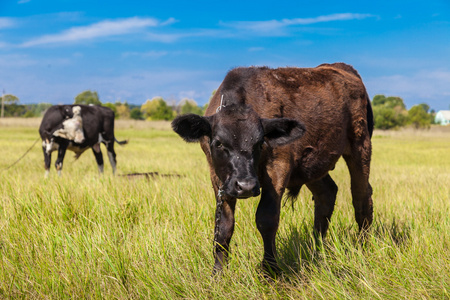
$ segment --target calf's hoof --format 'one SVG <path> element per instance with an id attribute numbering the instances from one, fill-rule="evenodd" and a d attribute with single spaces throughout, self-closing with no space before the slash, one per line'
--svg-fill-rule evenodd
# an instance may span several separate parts
<path id="1" fill-rule="evenodd" d="M 261 264 L 261 265 L 264 275 L 265 276 L 269 278 L 274 278 L 281 273 L 281 268 L 280 268 L 275 260 L 263 260 Z"/>
<path id="2" fill-rule="evenodd" d="M 223 270 L 223 266 L 220 262 L 216 262 L 214 265 L 211 276 L 213 277 L 220 276 L 222 274 Z"/>

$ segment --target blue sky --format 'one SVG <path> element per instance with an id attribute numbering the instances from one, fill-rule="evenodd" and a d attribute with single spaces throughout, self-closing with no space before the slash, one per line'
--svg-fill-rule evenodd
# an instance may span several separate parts
<path id="1" fill-rule="evenodd" d="M 435 110 L 450 108 L 450 0 L 406 1 L 386 0 L 374 1 L 322 1 L 318 0 L 292 1 L 155 1 L 47 0 L 0 0 L 0 88 L 19 97 L 21 103 L 51 102 L 55 104 L 72 103 L 75 96 L 86 89 L 98 91 L 101 102 L 127 101 L 134 104 L 140 104 L 156 96 L 161 96 L 169 102 L 177 102 L 184 98 L 193 99 L 204 105 L 230 69 L 239 66 L 263 65 L 273 67 L 295 66 L 300 67 L 313 67 L 326 62 L 345 62 L 354 66 L 360 73 L 371 97 L 377 94 L 403 97 L 408 108 L 415 104 L 426 102 Z"/>

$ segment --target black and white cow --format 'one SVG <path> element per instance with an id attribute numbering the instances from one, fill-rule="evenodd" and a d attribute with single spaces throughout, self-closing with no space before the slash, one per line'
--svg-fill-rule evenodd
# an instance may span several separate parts
<path id="1" fill-rule="evenodd" d="M 56 105 L 49 108 L 44 116 L 39 129 L 39 133 L 41 137 L 45 163 L 46 177 L 48 176 L 51 162 L 51 153 L 55 150 L 59 151 L 55 166 L 59 176 L 60 175 L 66 150 L 68 149 L 76 153 L 76 159 L 89 148 L 92 148 L 98 165 L 99 172 L 102 173 L 104 166 L 102 153 L 100 147 L 101 142 L 106 145 L 108 155 L 114 174 L 116 169 L 116 154 L 114 150 L 114 141 L 122 145 L 127 143 L 127 141 L 118 141 L 114 135 L 114 112 L 109 108 L 100 106 L 76 105 Z"/>

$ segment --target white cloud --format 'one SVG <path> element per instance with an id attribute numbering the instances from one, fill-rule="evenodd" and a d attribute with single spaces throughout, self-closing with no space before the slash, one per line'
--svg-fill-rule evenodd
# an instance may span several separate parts
<path id="1" fill-rule="evenodd" d="M 182 34 L 170 34 L 154 33 L 150 32 L 145 35 L 145 38 L 150 41 L 160 42 L 165 43 L 169 43 L 174 42 L 181 38 L 186 37 Z"/>
<path id="2" fill-rule="evenodd" d="M 0 17 L 0 29 L 6 28 L 13 27 L 15 24 L 14 20 L 12 18 L 4 17 Z"/>
<path id="3" fill-rule="evenodd" d="M 247 50 L 250 52 L 257 52 L 262 51 L 265 49 L 262 47 L 251 47 Z"/>
<path id="4" fill-rule="evenodd" d="M 37 60 L 32 58 L 31 59 L 29 55 L 17 54 L 9 54 L 5 55 L 0 55 L 0 64 L 3 68 L 7 68 L 18 69 L 36 65 L 38 62 Z M 1 48 L 1 43 L 0 46 Z"/>
<path id="5" fill-rule="evenodd" d="M 370 14 L 347 13 L 341 13 L 339 14 L 334 14 L 312 18 L 305 18 L 287 19 L 283 19 L 282 22 L 287 25 L 306 25 L 325 22 L 339 21 L 356 20 L 360 20 L 365 19 L 374 16 Z"/>
<path id="6" fill-rule="evenodd" d="M 131 18 L 114 20 L 109 20 L 103 21 L 86 26 L 74 27 L 57 34 L 46 35 L 30 40 L 22 44 L 22 47 L 29 47 L 41 45 L 66 43 L 69 42 L 77 42 L 105 37 L 129 34 L 148 27 L 154 27 L 167 25 L 175 22 L 175 19 L 171 18 L 162 23 L 155 19 L 151 18 L 144 18 L 135 17 Z"/>
<path id="7" fill-rule="evenodd" d="M 178 22 L 178 20 L 175 20 L 177 19 L 170 17 L 172 18 L 170 18 L 167 20 L 159 24 L 162 26 L 170 25 Z"/>
<path id="8" fill-rule="evenodd" d="M 126 52 L 121 55 L 126 58 L 127 57 L 137 56 L 145 58 L 159 58 L 168 55 L 168 52 L 166 51 L 150 51 L 146 52 Z"/>
<path id="9" fill-rule="evenodd" d="M 229 37 L 229 34 L 225 30 L 221 29 L 191 29 L 187 32 L 169 33 L 158 33 L 150 32 L 145 35 L 145 38 L 150 41 L 160 42 L 165 43 L 170 43 L 175 42 L 181 39 L 200 37 L 207 37 L 220 38 Z"/>
<path id="10" fill-rule="evenodd" d="M 227 23 L 221 22 L 222 25 L 234 28 L 243 30 L 247 30 L 257 32 L 265 34 L 269 33 L 276 34 L 283 34 L 282 29 L 292 26 L 303 25 L 308 25 L 327 22 L 339 21 L 360 20 L 375 16 L 369 14 L 347 13 L 341 13 L 339 14 L 335 14 L 320 16 L 312 18 L 302 18 L 286 19 L 278 20 L 256 21 L 240 21 Z"/>

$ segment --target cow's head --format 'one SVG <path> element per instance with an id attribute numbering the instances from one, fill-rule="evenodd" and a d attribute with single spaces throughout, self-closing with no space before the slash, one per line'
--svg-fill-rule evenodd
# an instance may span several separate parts
<path id="1" fill-rule="evenodd" d="M 74 116 L 74 112 L 72 106 L 70 105 L 61 105 L 59 108 L 61 115 L 63 118 L 64 119 L 68 119 L 73 117 Z"/>
<path id="2" fill-rule="evenodd" d="M 260 118 L 256 112 L 248 106 L 238 105 L 231 105 L 222 108 L 220 112 L 208 117 L 204 117 L 193 114 L 181 115 L 172 122 L 172 129 L 188 142 L 196 142 L 206 135 L 209 139 L 211 158 L 214 170 L 221 182 L 223 192 L 231 197 L 246 198 L 259 195 L 260 191 L 260 186 L 257 175 L 259 162 L 263 144 L 267 143 L 269 147 L 275 147 L 287 144 L 301 137 L 305 131 L 304 125 L 295 120 L 282 118 L 268 119 Z"/>

